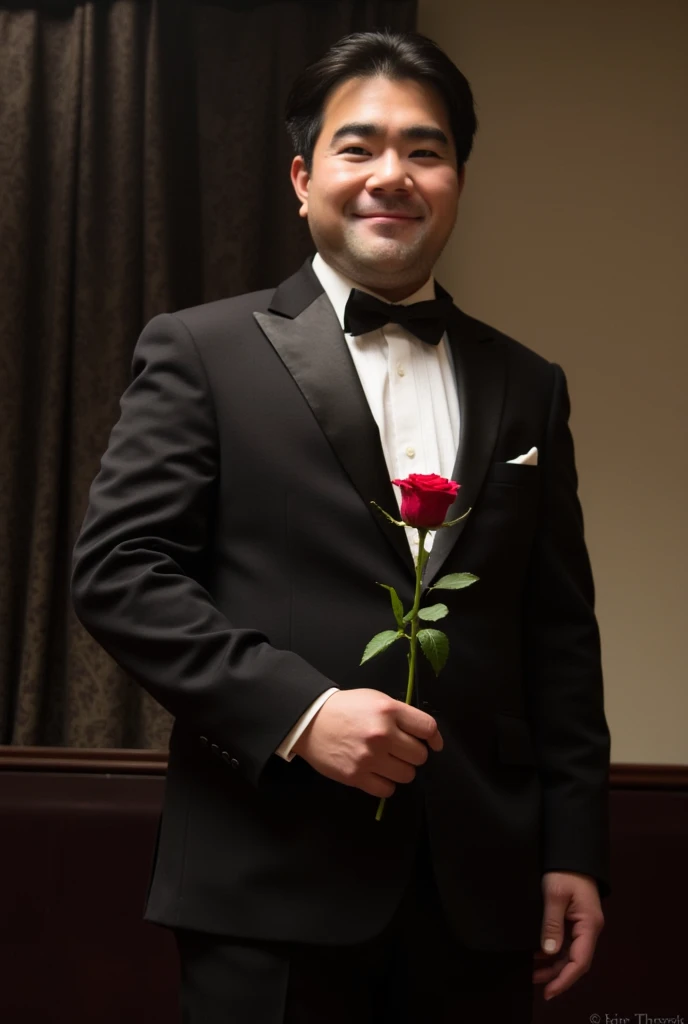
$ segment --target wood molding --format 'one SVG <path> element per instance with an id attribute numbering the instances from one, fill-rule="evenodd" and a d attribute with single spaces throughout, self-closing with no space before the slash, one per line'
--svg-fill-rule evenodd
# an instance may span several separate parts
<path id="1" fill-rule="evenodd" d="M 72 772 L 98 774 L 115 774 L 161 776 L 166 775 L 168 750 L 70 748 L 56 747 L 0 746 L 0 771 Z M 610 765 L 610 788 L 615 789 L 688 789 L 688 765 L 623 763 Z"/>
<path id="2" fill-rule="evenodd" d="M 160 775 L 166 775 L 168 750 L 153 750 L 110 748 L 80 748 L 25 746 L 0 746 L 0 770 L 58 772 Z"/>
<path id="3" fill-rule="evenodd" d="M 610 770 L 610 786 L 614 789 L 646 789 L 650 790 L 669 789 L 688 789 L 688 765 L 658 764 L 642 764 L 624 763 L 622 764 L 612 764 Z"/>

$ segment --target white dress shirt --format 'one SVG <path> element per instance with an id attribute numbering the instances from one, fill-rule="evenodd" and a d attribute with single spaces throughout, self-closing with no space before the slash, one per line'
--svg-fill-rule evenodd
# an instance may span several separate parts
<path id="1" fill-rule="evenodd" d="M 435 473 L 451 479 L 458 447 L 460 425 L 458 399 L 453 363 L 445 334 L 437 346 L 424 343 L 397 324 L 389 323 L 380 329 L 355 337 L 345 332 L 344 336 L 372 414 L 377 425 L 390 479 L 403 478 L 412 473 Z M 387 302 L 383 297 L 347 279 L 327 264 L 318 252 L 311 265 L 331 302 L 343 331 L 345 306 L 352 288 L 364 290 Z M 340 688 L 332 687 L 317 698 L 295 725 L 275 752 L 289 761 L 293 758 L 292 748 L 309 723 L 328 698 Z M 432 275 L 422 287 L 399 304 L 408 304 L 435 298 L 434 279 Z M 405 527 L 414 562 L 418 557 L 418 542 L 416 529 Z M 394 491 L 400 506 L 401 490 L 395 485 Z M 399 508 L 385 510 L 394 516 L 399 514 Z"/>

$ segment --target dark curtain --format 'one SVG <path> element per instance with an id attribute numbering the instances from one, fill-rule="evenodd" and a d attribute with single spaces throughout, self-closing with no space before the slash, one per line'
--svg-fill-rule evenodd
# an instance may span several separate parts
<path id="1" fill-rule="evenodd" d="M 0 743 L 19 745 L 166 748 L 170 717 L 93 642 L 74 617 L 69 596 L 70 555 L 85 512 L 88 490 L 119 412 L 119 398 L 129 383 L 132 351 L 141 328 L 156 313 L 275 284 L 297 268 L 312 248 L 287 176 L 292 155 L 281 115 L 288 90 L 297 72 L 347 32 L 383 27 L 407 30 L 415 26 L 416 0 L 275 0 L 214 3 L 167 0 L 78 3 L 0 4 Z"/>

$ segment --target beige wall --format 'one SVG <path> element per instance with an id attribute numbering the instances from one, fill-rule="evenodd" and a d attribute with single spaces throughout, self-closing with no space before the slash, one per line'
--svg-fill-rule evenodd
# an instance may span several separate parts
<path id="1" fill-rule="evenodd" d="M 475 93 L 480 123 L 456 229 L 436 275 L 466 311 L 493 324 L 563 366 L 569 382 L 582 504 L 596 584 L 613 762 L 688 763 L 688 601 L 688 560 L 686 556 L 688 333 L 686 327 L 688 208 L 688 61 L 688 4 L 683 0 L 556 0 L 419 0 L 419 30 L 439 42 L 467 76 Z"/>

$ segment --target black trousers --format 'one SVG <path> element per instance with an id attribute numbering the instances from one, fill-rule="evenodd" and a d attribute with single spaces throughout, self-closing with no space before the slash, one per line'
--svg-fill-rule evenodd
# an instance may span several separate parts
<path id="1" fill-rule="evenodd" d="M 413 877 L 389 925 L 374 939 L 357 945 L 329 946 L 250 940 L 175 929 L 181 972 L 180 996 L 182 1024 L 451 1024 L 480 1021 L 519 1024 L 531 1024 L 533 991 L 533 951 L 487 952 L 466 947 L 456 937 L 444 917 L 429 855 L 427 829 L 423 826 Z"/>

